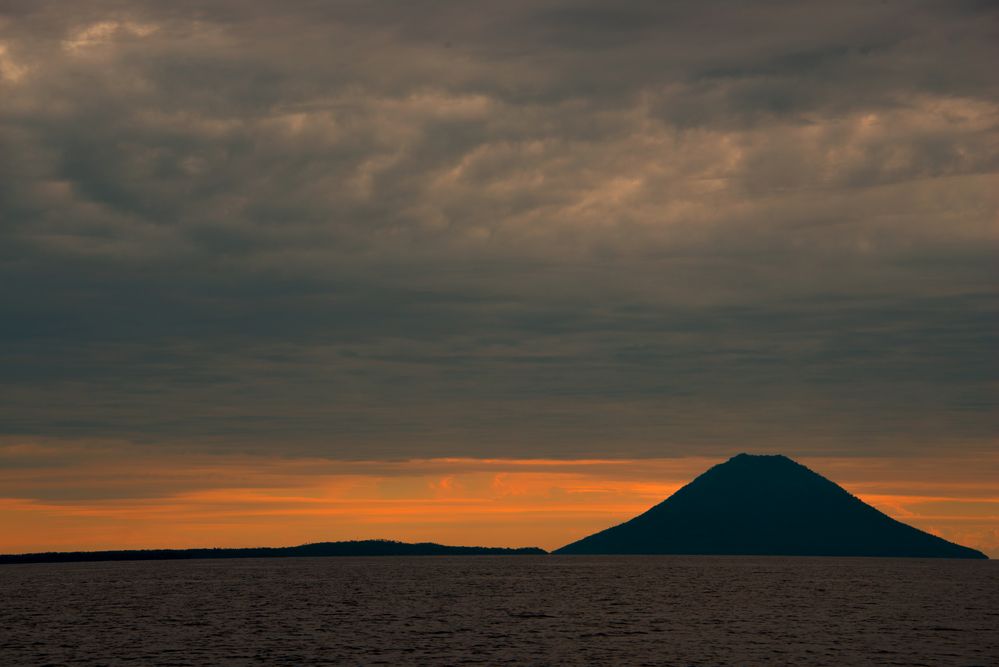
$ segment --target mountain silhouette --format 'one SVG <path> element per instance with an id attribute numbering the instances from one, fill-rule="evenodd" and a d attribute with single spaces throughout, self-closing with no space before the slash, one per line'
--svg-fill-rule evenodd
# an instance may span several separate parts
<path id="1" fill-rule="evenodd" d="M 352 556 L 447 556 L 496 555 L 545 555 L 545 551 L 537 547 L 518 548 L 447 546 L 434 543 L 407 543 L 389 540 L 361 540 L 357 541 L 323 542 L 287 547 L 168 549 L 102 551 L 80 552 L 54 552 L 7 555 L 0 555 L 0 564 L 148 560 L 176 560 L 199 559 Z"/>
<path id="2" fill-rule="evenodd" d="M 950 542 L 897 521 L 866 504 L 831 481 L 784 456 L 740 455 L 711 468 L 661 503 L 629 521 L 594 534 L 556 550 L 554 554 L 684 554 L 984 558 L 984 553 Z"/>

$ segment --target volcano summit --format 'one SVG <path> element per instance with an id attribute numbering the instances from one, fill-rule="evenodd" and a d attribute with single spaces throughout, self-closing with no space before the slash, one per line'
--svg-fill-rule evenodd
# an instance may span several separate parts
<path id="1" fill-rule="evenodd" d="M 661 503 L 629 521 L 594 534 L 556 550 L 555 554 L 680 554 L 985 558 L 984 553 L 950 542 L 900 522 L 871 507 L 831 481 L 784 456 L 740 455 L 711 468 Z"/>

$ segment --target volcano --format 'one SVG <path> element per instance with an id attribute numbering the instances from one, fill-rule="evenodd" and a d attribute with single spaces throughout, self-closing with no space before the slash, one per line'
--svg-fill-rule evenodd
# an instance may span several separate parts
<path id="1" fill-rule="evenodd" d="M 979 551 L 953 543 L 900 522 L 869 506 L 836 484 L 785 456 L 740 454 L 721 464 L 714 466 L 656 506 L 629 521 L 594 534 L 556 550 L 555 554 L 682 554 L 963 558 L 988 558 Z"/>

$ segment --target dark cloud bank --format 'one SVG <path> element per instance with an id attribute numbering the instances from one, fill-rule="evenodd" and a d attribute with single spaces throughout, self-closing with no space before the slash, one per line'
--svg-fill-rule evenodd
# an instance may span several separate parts
<path id="1" fill-rule="evenodd" d="M 996 232 L 999 203 L 999 43 L 993 2 L 209 2 L 0 2 L 0 436 L 127 440 L 172 446 L 319 454 L 337 457 L 720 454 L 754 447 L 833 455 L 984 451 L 995 431 Z"/>

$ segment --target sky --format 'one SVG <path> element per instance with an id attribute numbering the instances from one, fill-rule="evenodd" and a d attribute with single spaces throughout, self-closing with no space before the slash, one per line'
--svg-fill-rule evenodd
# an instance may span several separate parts
<path id="1" fill-rule="evenodd" d="M 900 520 L 999 556 L 999 449 L 997 323 L 999 202 L 999 10 L 992 1 L 669 1 L 508 0 L 504 2 L 239 0 L 0 0 L 0 551 L 157 546 L 252 546 L 369 537 L 554 548 L 643 511 L 713 464 L 742 451 L 791 455 Z"/>

